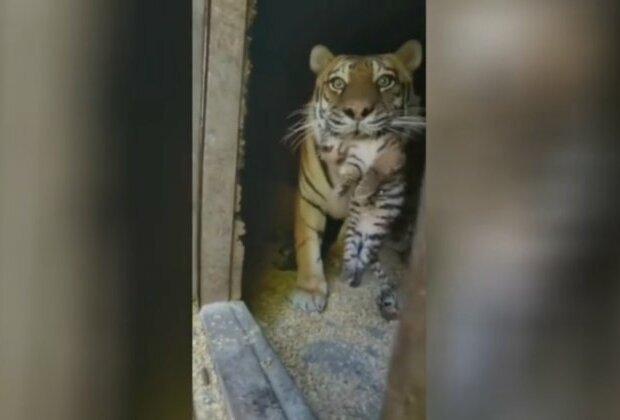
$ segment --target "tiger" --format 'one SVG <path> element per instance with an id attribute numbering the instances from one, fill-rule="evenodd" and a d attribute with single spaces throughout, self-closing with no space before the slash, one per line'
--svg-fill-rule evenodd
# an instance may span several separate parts
<path id="1" fill-rule="evenodd" d="M 352 55 L 334 55 L 326 46 L 318 45 L 312 48 L 309 59 L 310 68 L 316 76 L 315 87 L 311 100 L 300 112 L 302 117 L 300 122 L 291 128 L 287 141 L 293 149 L 300 148 L 298 186 L 295 199 L 294 220 L 294 236 L 297 271 L 296 286 L 290 297 L 294 307 L 306 312 L 322 312 L 326 307 L 328 291 L 321 253 L 322 240 L 328 216 L 343 221 L 348 215 L 353 188 L 342 188 L 351 180 L 341 172 L 341 162 L 322 155 L 330 144 L 348 141 L 357 143 L 361 154 L 367 153 L 376 156 L 378 147 L 391 136 L 410 137 L 418 130 L 423 120 L 416 111 L 415 101 L 416 97 L 413 91 L 413 74 L 422 62 L 422 47 L 419 41 L 409 40 L 393 53 L 360 56 Z"/>

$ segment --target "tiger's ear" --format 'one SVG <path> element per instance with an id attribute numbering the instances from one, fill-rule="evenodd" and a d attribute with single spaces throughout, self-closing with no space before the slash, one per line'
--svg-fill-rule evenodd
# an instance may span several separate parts
<path id="1" fill-rule="evenodd" d="M 395 53 L 395 54 L 401 61 L 411 73 L 412 72 L 419 67 L 422 61 L 423 55 L 422 45 L 419 41 L 415 40 L 409 40 L 402 45 Z"/>
<path id="2" fill-rule="evenodd" d="M 311 50 L 309 62 L 311 70 L 317 75 L 331 62 L 334 57 L 332 53 L 328 48 L 320 44 L 315 46 Z"/>

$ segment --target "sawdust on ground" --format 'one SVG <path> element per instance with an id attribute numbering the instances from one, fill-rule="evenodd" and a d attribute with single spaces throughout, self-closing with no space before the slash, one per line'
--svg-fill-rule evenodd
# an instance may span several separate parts
<path id="1" fill-rule="evenodd" d="M 255 292 L 247 300 L 248 305 L 268 340 L 297 384 L 305 398 L 319 419 L 379 419 L 393 339 L 399 322 L 388 322 L 380 317 L 375 301 L 379 286 L 370 272 L 366 274 L 360 287 L 352 288 L 339 281 L 339 268 L 337 264 L 328 265 L 326 269 L 330 292 L 327 308 L 323 313 L 304 314 L 292 309 L 287 297 L 294 288 L 296 272 L 278 269 L 278 264 L 273 260 L 256 273 L 257 281 Z M 385 249 L 381 260 L 396 279 L 402 277 L 405 266 L 395 253 Z"/>

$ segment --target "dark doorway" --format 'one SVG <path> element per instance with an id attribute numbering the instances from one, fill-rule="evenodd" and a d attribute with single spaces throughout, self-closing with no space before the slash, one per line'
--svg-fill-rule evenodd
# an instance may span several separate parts
<path id="1" fill-rule="evenodd" d="M 292 213 L 280 187 L 284 185 L 295 187 L 297 172 L 297 158 L 280 143 L 291 123 L 290 114 L 304 105 L 310 97 L 314 83 L 314 76 L 307 66 L 310 49 L 317 43 L 325 44 L 335 53 L 367 54 L 388 52 L 396 49 L 405 41 L 413 38 L 425 43 L 425 2 L 417 0 L 330 0 L 258 0 L 257 13 L 250 31 L 249 59 L 251 63 L 248 91 L 245 127 L 245 156 L 242 174 L 242 217 L 246 224 L 245 246 L 244 291 L 252 291 L 252 266 L 262 255 L 264 242 L 287 233 L 293 225 L 283 226 L 273 225 L 287 222 L 292 216 L 286 217 L 286 213 Z M 425 63 L 415 73 L 415 88 L 418 95 L 425 98 Z"/>
<path id="2" fill-rule="evenodd" d="M 308 67 L 310 49 L 320 42 L 336 53 L 371 54 L 394 51 L 408 39 L 416 39 L 425 44 L 425 3 L 417 0 L 258 0 L 256 17 L 250 30 L 249 59 L 251 66 L 246 104 L 247 110 L 244 129 L 245 146 L 244 161 L 241 177 L 241 201 L 242 217 L 246 225 L 243 288 L 244 298 L 274 348 L 321 418 L 378 418 L 394 325 L 383 321 L 378 315 L 369 291 L 359 290 L 332 293 L 326 313 L 310 316 L 298 314 L 289 308 L 286 297 L 294 283 L 295 274 L 292 262 L 293 195 L 297 178 L 297 156 L 280 143 L 292 121 L 288 116 L 308 101 L 313 91 L 314 75 Z M 425 103 L 425 63 L 415 73 L 415 90 Z M 356 397 L 347 402 L 337 395 L 353 391 Z M 360 302 L 360 309 L 350 310 L 351 302 Z M 325 370 L 335 372 L 337 377 L 322 374 Z M 343 365 L 347 368 L 342 371 L 332 367 Z"/>

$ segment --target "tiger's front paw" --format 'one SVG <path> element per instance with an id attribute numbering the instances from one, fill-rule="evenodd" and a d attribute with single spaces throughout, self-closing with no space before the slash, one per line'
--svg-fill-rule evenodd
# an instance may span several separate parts
<path id="1" fill-rule="evenodd" d="M 314 281 L 310 281 L 310 283 L 317 283 L 316 287 L 300 286 L 298 285 L 292 293 L 290 297 L 290 301 L 295 308 L 306 313 L 321 312 L 325 310 L 327 299 L 327 284 L 324 279 L 314 279 Z"/>

